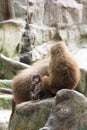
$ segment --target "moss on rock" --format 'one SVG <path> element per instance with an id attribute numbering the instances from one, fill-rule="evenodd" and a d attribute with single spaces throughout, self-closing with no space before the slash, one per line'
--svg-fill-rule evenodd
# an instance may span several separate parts
<path id="1" fill-rule="evenodd" d="M 10 95 L 0 95 L 0 109 L 11 109 L 12 96 Z"/>

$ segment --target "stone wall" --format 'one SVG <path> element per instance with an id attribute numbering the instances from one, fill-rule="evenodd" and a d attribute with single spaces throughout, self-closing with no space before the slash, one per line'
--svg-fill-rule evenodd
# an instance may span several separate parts
<path id="1" fill-rule="evenodd" d="M 43 44 L 44 42 L 48 43 L 51 40 L 62 40 L 66 42 L 66 43 L 72 51 L 77 51 L 79 47 L 87 47 L 86 43 L 87 39 L 86 37 L 87 33 L 87 25 L 86 21 L 87 17 L 86 12 L 87 1 L 85 0 L 72 0 L 74 1 L 68 0 L 67 1 L 61 0 L 63 1 L 55 0 L 30 0 L 25 2 L 21 0 L 20 1 L 14 0 L 14 6 L 15 18 L 20 18 L 28 22 L 30 30 L 29 31 L 29 35 L 30 41 L 34 46 Z"/>
<path id="2" fill-rule="evenodd" d="M 23 34 L 22 30 L 24 25 L 23 21 L 11 20 L 7 20 L 9 21 L 5 21 L 0 23 L 0 52 L 9 57 L 14 57 L 17 52 L 16 53 L 16 48 L 18 44 L 19 43 L 22 36 L 22 32 Z"/>
<path id="3" fill-rule="evenodd" d="M 14 0 L 10 1 L 10 6 L 14 7 L 13 8 L 13 12 L 12 12 L 14 17 L 10 17 L 10 19 L 12 18 L 16 20 L 20 19 L 29 24 L 29 35 L 30 43 L 34 46 L 42 45 L 45 41 L 48 44 L 49 41 L 54 40 L 62 40 L 66 42 L 66 43 L 72 51 L 74 51 L 78 50 L 79 47 L 87 47 L 86 43 L 87 41 L 87 37 L 86 39 L 87 33 L 87 21 L 86 23 L 87 16 L 86 12 L 87 6 L 87 0 L 66 0 L 68 1 L 60 0 L 62 1 L 56 0 L 32 0 L 26 1 L 20 0 Z M 21 37 L 15 39 L 20 39 L 16 41 L 18 42 L 21 41 Z M 4 43 L 1 41 L 2 43 L 0 43 L 0 44 Z M 16 42 L 15 47 L 17 44 Z M 24 29 L 24 28 L 25 27 L 21 28 Z M 2 39 L 4 39 L 3 36 Z M 12 39 L 13 41 L 15 40 L 13 39 Z M 3 31 L 2 29 L 1 31 Z M 14 31 L 13 33 L 15 33 Z M 12 42 L 11 40 L 10 42 Z M 8 46 L 8 43 L 7 44 Z"/>

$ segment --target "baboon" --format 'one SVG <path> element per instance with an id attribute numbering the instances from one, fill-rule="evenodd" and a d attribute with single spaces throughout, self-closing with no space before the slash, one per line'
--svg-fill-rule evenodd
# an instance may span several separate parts
<path id="1" fill-rule="evenodd" d="M 21 102 L 28 101 L 30 100 L 30 89 L 32 76 L 38 73 L 40 75 L 43 77 L 44 75 L 48 75 L 47 69 L 49 64 L 49 58 L 45 58 L 45 59 L 40 60 L 33 64 L 31 68 L 28 68 L 23 70 L 18 74 L 14 77 L 13 76 L 12 88 L 15 101 L 17 101 L 17 104 Z"/>
<path id="2" fill-rule="evenodd" d="M 44 76 L 44 77 L 42 81 L 43 90 L 46 92 L 51 92 L 55 95 L 56 92 L 61 89 L 74 89 L 77 85 L 80 79 L 80 70 L 76 61 L 74 57 L 64 42 L 61 41 L 53 45 L 50 51 L 50 58 L 48 72 L 49 76 Z"/>
<path id="3" fill-rule="evenodd" d="M 33 75 L 37 74 L 37 73 L 43 77 L 44 75 L 48 75 L 48 71 L 46 70 L 48 70 L 49 62 L 49 58 L 44 58 L 46 59 L 38 60 L 37 62 L 33 63 L 31 67 L 23 70 L 18 74 L 17 75 L 13 77 L 12 86 L 12 92 L 13 96 L 12 103 L 12 110 L 11 115 L 9 121 L 8 130 L 10 129 L 10 125 L 15 109 L 16 105 L 25 101 L 27 101 L 31 100 L 30 89 L 30 88 L 32 84 L 32 79 Z"/>
<path id="4" fill-rule="evenodd" d="M 31 66 L 33 67 L 24 70 L 13 78 L 13 81 L 12 86 L 14 98 L 17 98 L 15 99 L 20 100 L 19 103 L 21 102 L 30 100 L 30 91 L 31 79 L 33 75 L 38 73 L 39 74 L 42 76 L 42 89 L 44 92 L 51 93 L 54 95 L 55 95 L 58 90 L 66 88 L 67 89 L 74 89 L 77 85 L 80 79 L 80 70 L 76 61 L 74 57 L 70 51 L 69 50 L 65 43 L 61 41 L 62 42 L 55 43 L 51 48 L 50 53 L 50 57 L 48 58 L 37 61 L 36 63 Z"/>

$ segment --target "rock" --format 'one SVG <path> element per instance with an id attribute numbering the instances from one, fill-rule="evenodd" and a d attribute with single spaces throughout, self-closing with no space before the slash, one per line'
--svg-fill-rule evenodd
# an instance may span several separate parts
<path id="1" fill-rule="evenodd" d="M 79 84 L 77 86 L 76 90 L 80 92 L 86 96 L 87 96 L 87 77 L 86 79 L 87 75 L 87 71 L 85 69 L 81 69 L 81 78 Z"/>
<path id="2" fill-rule="evenodd" d="M 35 46 L 51 40 L 57 36 L 57 40 L 64 40 L 68 44 L 70 48 L 74 50 L 74 49 L 78 48 L 78 44 L 80 39 L 80 35 L 79 28 L 81 25 L 83 21 L 83 25 L 84 24 L 82 17 L 83 17 L 83 3 L 85 2 L 80 1 L 76 0 L 78 1 L 73 0 L 73 2 L 72 2 L 69 0 L 67 2 L 63 0 L 62 1 L 56 0 L 57 1 L 50 0 L 50 3 L 49 0 L 44 1 L 42 0 L 31 0 L 26 2 L 26 3 L 21 0 L 19 5 L 19 1 L 15 0 L 14 3 L 15 16 L 18 18 L 19 17 L 27 19 L 29 24 L 30 32 L 29 36 L 30 38 L 30 42 L 35 45 Z M 25 15 L 25 12 L 27 12 L 27 15 Z M 22 16 L 21 14 L 22 11 Z M 27 5 L 27 9 L 26 7 Z"/>
<path id="3" fill-rule="evenodd" d="M 87 110 L 86 112 L 87 108 L 87 97 L 86 97 L 80 93 L 74 90 L 63 89 L 58 92 L 57 93 L 56 98 L 55 105 L 45 125 L 46 126 L 40 129 L 41 130 L 70 130 L 68 129 L 73 130 L 86 130 L 87 128 Z"/>
<path id="4" fill-rule="evenodd" d="M 0 110 L 3 109 L 11 109 L 12 103 L 11 105 L 12 101 L 12 97 L 14 96 L 10 95 L 2 94 L 0 92 Z"/>
<path id="5" fill-rule="evenodd" d="M 28 12 L 28 19 L 29 23 L 34 23 L 39 25 L 43 23 L 43 19 L 44 9 L 44 1 L 42 0 L 30 0 L 30 2 L 29 0 L 27 4 L 29 5 L 27 10 Z"/>
<path id="6" fill-rule="evenodd" d="M 12 95 L 2 94 L 0 91 L 0 130 L 7 130 L 8 128 L 8 123 L 10 118 L 11 112 L 12 102 L 12 98 L 13 96 Z M 10 84 L 11 81 L 5 81 L 5 82 L 3 80 L 2 82 L 2 87 L 4 87 L 5 86 L 6 88 L 6 84 L 7 82 L 7 85 Z M 1 79 L 0 81 L 0 85 L 1 85 Z M 3 83 L 4 82 L 5 84 L 4 86 Z M 1 86 L 0 86 L 0 87 L 1 87 Z"/>
<path id="7" fill-rule="evenodd" d="M 74 25 L 82 22 L 82 4 L 78 3 L 74 0 L 73 1 L 71 0 L 66 0 L 68 1 L 60 0 L 62 1 L 58 0 L 46 0 L 44 7 L 45 7 L 44 12 L 44 22 L 46 25 L 53 26 L 59 24 L 60 27 L 60 24 L 62 28 L 62 26 L 64 27 Z"/>
<path id="8" fill-rule="evenodd" d="M 78 64 L 81 69 L 85 69 L 87 72 L 87 48 L 82 48 L 84 49 L 79 49 L 77 53 L 75 53 L 75 56 L 74 54 L 76 61 L 77 59 Z"/>
<path id="9" fill-rule="evenodd" d="M 35 46 L 36 47 L 32 46 L 32 61 L 36 61 L 36 60 L 45 58 L 48 54 L 50 51 L 50 49 L 55 42 L 56 41 L 52 40 L 48 42 L 44 42 L 43 44 Z"/>
<path id="10" fill-rule="evenodd" d="M 3 79 L 11 79 L 14 75 L 18 73 L 19 70 L 25 69 L 32 66 L 28 65 L 27 64 L 32 62 L 45 57 L 47 55 L 49 48 L 51 45 L 50 43 L 48 44 L 45 43 L 44 45 L 38 46 L 34 48 L 32 46 L 32 51 L 30 54 L 29 52 L 20 54 L 19 56 L 21 62 L 23 62 L 28 63 L 26 64 L 22 63 L 21 64 L 17 58 L 19 57 L 16 57 L 15 56 L 14 60 L 10 58 L 3 56 L 5 55 L 0 54 L 0 70 L 1 68 L 0 74 L 0 78 Z M 41 52 L 42 54 L 40 57 Z M 39 50 L 40 49 L 42 50 Z"/>
<path id="11" fill-rule="evenodd" d="M 82 3 L 76 2 L 78 1 L 73 0 L 73 2 L 72 2 L 69 0 L 67 2 L 63 0 L 61 1 L 57 0 L 55 1 L 51 0 L 41 1 L 43 0 L 33 1 L 31 0 L 29 3 L 28 17 L 29 16 L 30 16 L 28 20 L 30 20 L 30 25 L 29 23 L 30 29 L 31 34 L 34 34 L 35 39 L 34 44 L 37 45 L 41 44 L 46 41 L 47 42 L 52 39 L 56 37 L 54 36 L 57 36 L 57 40 L 64 40 L 68 44 L 70 48 L 74 50 L 74 49 L 78 48 L 78 45 L 80 37 L 79 27 L 82 22 L 83 7 Z M 36 18 L 37 16 L 37 20 L 35 20 Z M 41 19 L 38 18 L 40 17 Z M 78 23 L 78 27 L 77 25 Z"/>
<path id="12" fill-rule="evenodd" d="M 13 1 L 11 0 L 6 1 L 6 0 L 5 1 L 1 0 L 0 3 L 0 22 L 6 20 L 10 19 L 14 17 L 14 9 L 12 8 L 13 4 Z"/>
<path id="13" fill-rule="evenodd" d="M 24 19 L 25 18 L 26 10 L 26 5 L 27 5 L 26 1 L 20 0 L 14 0 L 13 3 L 14 15 L 16 18 L 20 18 Z"/>
<path id="14" fill-rule="evenodd" d="M 39 45 L 45 42 L 51 41 L 50 40 L 51 38 L 52 40 L 56 33 L 56 28 L 55 27 L 41 26 L 36 25 L 32 24 L 28 25 L 30 26 L 30 32 L 32 35 L 33 33 L 35 38 L 33 44 L 35 45 Z M 32 42 L 31 38 L 30 36 L 30 39 Z"/>
<path id="15" fill-rule="evenodd" d="M 9 119 L 11 112 L 11 110 L 0 110 L 0 130 L 8 130 L 8 125 Z"/>
<path id="16" fill-rule="evenodd" d="M 18 71 L 29 67 L 32 67 L 26 64 L 22 63 L 21 63 L 17 61 L 10 58 L 3 56 L 5 55 L 0 54 L 0 71 L 1 69 L 0 74 L 0 79 L 9 79 L 13 78 L 14 75 L 17 74 Z"/>
<path id="17" fill-rule="evenodd" d="M 5 94 L 3 94 L 1 90 L 3 90 L 1 88 L 10 88 L 11 86 L 11 84 L 12 80 L 0 80 L 0 126 L 0 130 L 7 130 L 8 128 L 8 123 L 10 118 L 12 106 L 12 100 L 13 96 L 8 94 L 3 93 Z M 5 89 L 8 90 L 10 89 Z"/>
<path id="18" fill-rule="evenodd" d="M 46 99 L 41 101 L 31 101 L 19 104 L 20 105 L 17 105 L 16 109 L 10 124 L 10 128 L 9 130 L 25 129 L 27 130 L 31 129 L 29 130 L 33 129 L 31 130 L 37 130 L 42 127 L 43 127 L 50 113 L 52 107 L 54 103 L 54 98 L 48 98 L 50 99 Z"/>
<path id="19" fill-rule="evenodd" d="M 74 56 L 77 61 L 81 71 L 81 79 L 76 89 L 77 90 L 82 93 L 86 96 L 87 96 L 87 48 L 81 48 L 83 49 L 79 49 L 79 51 L 74 54 Z"/>
<path id="20" fill-rule="evenodd" d="M 11 88 L 11 86 L 12 80 L 0 80 L 0 88 Z"/>
<path id="21" fill-rule="evenodd" d="M 31 64 L 32 62 L 32 52 L 23 52 L 25 53 L 21 53 L 19 56 L 20 62 L 27 64 Z"/>
<path id="22" fill-rule="evenodd" d="M 30 51 L 32 45 L 36 47 L 37 46 L 43 44 L 44 42 L 48 42 L 47 43 L 52 40 L 56 41 L 61 40 L 65 41 L 71 51 L 78 51 L 76 50 L 80 47 L 87 47 L 86 43 L 87 43 L 86 37 L 87 37 L 87 26 L 86 22 L 87 16 L 87 1 L 85 0 L 66 0 L 68 1 L 60 0 L 44 0 L 28 0 L 30 1 L 16 0 L 12 1 L 10 0 L 8 6 L 9 4 L 10 11 L 10 13 L 8 9 L 9 16 L 8 20 L 9 19 L 11 14 L 16 17 L 12 17 L 17 19 L 16 20 L 20 19 L 24 21 L 28 26 L 29 24 L 29 28 L 24 31 L 29 31 L 29 40 L 29 44 L 27 40 L 27 43 L 28 47 L 26 46 L 25 50 L 29 50 Z M 0 35 L 1 39 L 0 46 L 1 50 L 3 49 L 2 53 L 7 55 L 11 57 L 13 57 L 15 56 L 14 52 L 19 41 L 20 44 L 21 42 L 22 35 L 18 29 L 19 29 L 19 26 L 16 26 L 12 24 L 12 26 L 10 26 L 10 33 L 12 36 L 12 40 L 7 40 L 10 39 L 7 33 L 9 33 L 5 28 L 6 35 L 2 35 L 4 34 L 4 31 L 1 27 Z M 6 6 L 5 2 L 2 1 L 1 5 L 5 4 L 4 8 L 5 12 L 3 10 L 4 15 L 6 16 Z M 40 59 L 42 56 L 42 54 L 38 55 L 36 51 L 33 51 L 34 55 L 38 56 Z M 11 52 L 12 51 L 8 48 L 8 44 L 10 45 L 13 51 Z M 2 47 L 4 40 L 5 38 L 5 42 L 7 41 L 4 46 L 5 47 Z M 15 45 L 11 44 L 13 43 L 13 40 Z M 34 61 L 38 59 L 36 58 L 35 58 Z M 16 36 L 16 42 L 15 40 L 14 36 L 15 38 Z M 1 16 L 2 18 L 2 13 Z M 12 7 L 12 11 L 11 9 Z"/>
<path id="23" fill-rule="evenodd" d="M 6 56 L 11 57 L 15 56 L 16 52 L 16 48 L 18 44 L 19 43 L 23 32 L 22 33 L 24 26 L 24 22 L 23 21 L 15 20 L 10 20 L 0 23 L 0 51 Z"/>

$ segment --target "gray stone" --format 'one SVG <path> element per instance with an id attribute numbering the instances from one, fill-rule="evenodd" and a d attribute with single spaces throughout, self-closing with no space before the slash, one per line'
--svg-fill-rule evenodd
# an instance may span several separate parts
<path id="1" fill-rule="evenodd" d="M 1 69 L 0 74 L 0 78 L 3 79 L 11 79 L 18 71 L 26 68 L 30 67 L 32 67 L 26 64 L 22 63 L 21 63 L 17 61 L 10 58 L 3 56 L 5 55 L 0 54 L 0 71 Z M 5 83 L 7 84 L 6 81 Z M 4 82 L 4 81 L 3 80 L 3 82 Z"/>
<path id="2" fill-rule="evenodd" d="M 80 49 L 75 53 L 74 57 L 75 55 L 75 58 L 77 61 L 80 68 L 86 70 L 87 72 L 87 48 L 82 48 L 84 49 Z"/>
<path id="3" fill-rule="evenodd" d="M 50 41 L 50 39 L 51 39 L 55 36 L 56 32 L 56 29 L 54 27 L 42 26 L 38 26 L 34 24 L 30 24 L 29 27 L 30 25 L 30 33 L 33 34 L 34 34 L 34 39 L 35 37 L 34 42 L 33 44 L 36 45 L 40 45 L 42 43 Z M 31 37 L 30 38 L 31 40 Z"/>
<path id="4" fill-rule="evenodd" d="M 85 69 L 81 69 L 81 78 L 79 84 L 77 85 L 76 90 L 82 93 L 86 96 L 87 96 L 87 71 Z"/>
<path id="5" fill-rule="evenodd" d="M 87 96 L 87 48 L 82 48 L 84 49 L 78 49 L 80 50 L 76 52 L 74 56 L 75 56 L 75 60 L 76 59 L 81 70 L 81 79 L 76 89 L 77 90 L 82 93 L 86 96 Z"/>
<path id="6" fill-rule="evenodd" d="M 8 124 L 11 112 L 11 110 L 0 110 L 0 130 L 8 130 Z"/>
<path id="7" fill-rule="evenodd" d="M 32 46 L 32 61 L 36 61 L 36 60 L 45 58 L 48 54 L 50 52 L 50 48 L 51 48 L 54 43 L 55 45 L 55 41 L 52 40 L 48 42 L 44 42 L 43 44 L 35 46 L 36 47 Z"/>
<path id="8" fill-rule="evenodd" d="M 30 44 L 34 45 L 35 46 L 43 44 L 44 42 L 48 42 L 47 43 L 51 40 L 61 40 L 65 41 L 68 46 L 71 49 L 69 50 L 76 51 L 79 47 L 79 46 L 83 47 L 87 47 L 86 42 L 87 44 L 87 39 L 86 18 L 86 12 L 87 1 L 85 0 L 75 0 L 71 1 L 71 0 L 66 1 L 62 0 L 61 1 L 57 0 L 31 0 L 27 1 L 19 0 L 21 1 L 16 0 L 12 1 L 10 0 L 10 6 L 12 6 L 14 11 L 15 20 L 21 19 L 27 23 L 29 24 L 29 32 Z M 2 46 L 5 38 L 7 42 L 7 43 L 11 41 L 8 41 L 9 37 L 6 38 L 7 35 L 8 37 L 7 32 L 4 39 L 3 34 L 4 36 L 4 30 L 1 29 L 0 31 L 1 33 L 0 37 L 1 41 L 0 44 L 0 48 L 2 51 Z M 15 50 L 16 45 L 17 47 L 18 41 L 20 44 L 21 38 L 22 36 L 17 32 L 16 31 L 17 35 L 16 37 L 15 31 L 16 30 L 12 30 L 14 35 L 16 38 L 16 41 L 14 49 Z M 15 55 L 11 54 L 10 53 L 10 49 L 9 52 L 4 49 L 4 53 L 3 51 L 1 52 L 9 55 L 7 56 L 11 55 L 12 58 Z M 43 55 L 38 55 L 39 58 L 43 57 L 41 56 Z M 8 46 L 6 46 L 4 47 L 8 49 Z M 34 51 L 36 55 L 37 58 L 37 56 L 36 51 Z M 13 37 L 11 43 L 14 40 Z M 37 59 L 38 58 L 34 59 L 37 60 Z M 17 20 L 16 22 L 18 22 Z M 11 44 L 10 45 L 11 47 Z"/>
<path id="9" fill-rule="evenodd" d="M 54 103 L 54 99 L 53 98 L 51 99 L 52 98 L 40 101 L 31 101 L 19 104 L 20 105 L 17 105 L 16 109 L 10 124 L 10 129 L 8 130 L 15 130 L 22 129 L 27 130 L 31 129 L 33 130 L 37 130 L 43 126 L 44 126 L 49 115 L 52 107 Z"/>
<path id="10" fill-rule="evenodd" d="M 44 23 L 51 26 L 58 24 L 60 24 L 64 26 L 67 25 L 67 26 L 79 23 L 83 22 L 82 21 L 82 4 L 77 3 L 75 0 L 71 1 L 71 0 L 64 1 L 64 0 L 61 1 L 57 0 L 46 0 L 45 4 L 45 8 L 44 13 L 45 14 L 44 17 Z"/>
<path id="11" fill-rule="evenodd" d="M 40 129 L 41 130 L 86 130 L 87 128 L 87 110 L 86 112 L 87 108 L 87 97 L 86 97 L 80 93 L 77 92 L 73 90 L 69 90 L 65 89 L 63 90 L 59 90 L 61 91 L 57 92 L 56 98 L 55 105 L 45 125 L 46 126 Z"/>
<path id="12" fill-rule="evenodd" d="M 11 57 L 15 56 L 16 52 L 16 48 L 18 44 L 19 43 L 23 32 L 23 27 L 24 29 L 25 23 L 22 21 L 9 20 L 1 23 L 0 24 L 0 51 L 4 54 L 9 57 Z"/>

